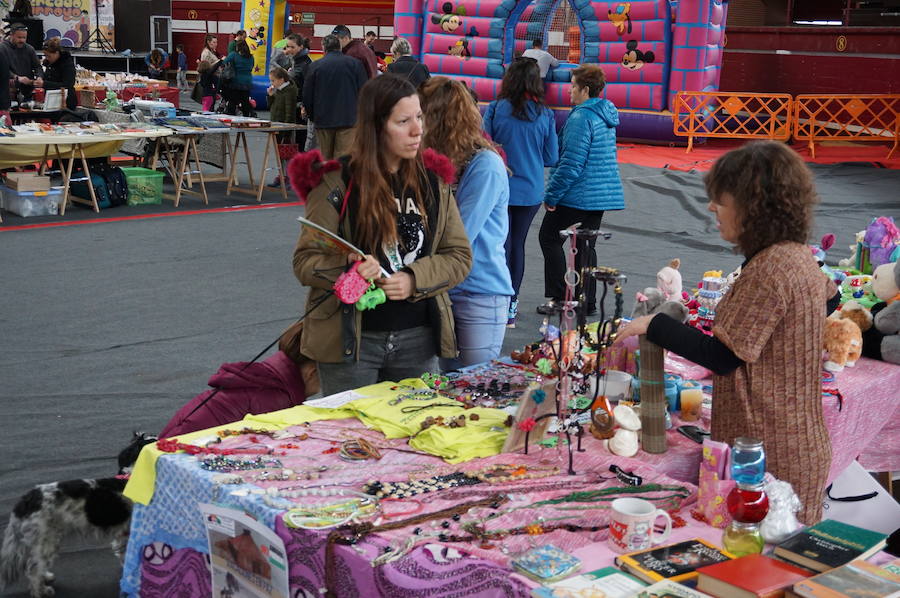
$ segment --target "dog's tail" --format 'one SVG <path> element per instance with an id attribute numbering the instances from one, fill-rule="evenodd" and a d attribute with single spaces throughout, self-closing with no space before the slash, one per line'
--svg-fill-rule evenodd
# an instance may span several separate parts
<path id="1" fill-rule="evenodd" d="M 22 519 L 18 515 L 36 500 L 39 506 L 42 496 L 41 491 L 35 488 L 25 494 L 15 506 L 7 525 L 0 549 L 0 592 L 9 585 L 17 581 L 25 571 L 27 556 L 29 548 L 23 540 Z"/>

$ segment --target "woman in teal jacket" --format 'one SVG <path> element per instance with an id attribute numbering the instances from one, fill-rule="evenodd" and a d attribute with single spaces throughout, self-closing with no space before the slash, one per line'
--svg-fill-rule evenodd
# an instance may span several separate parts
<path id="1" fill-rule="evenodd" d="M 223 93 L 226 99 L 226 113 L 235 115 L 239 103 L 243 116 L 248 117 L 252 112 L 249 95 L 252 85 L 252 73 L 254 66 L 254 60 L 246 41 L 241 40 L 236 43 L 235 51 L 228 54 L 223 63 L 233 66 L 234 76 L 225 82 Z"/>
<path id="2" fill-rule="evenodd" d="M 554 304 L 565 300 L 565 258 L 560 231 L 580 222 L 583 229 L 598 229 L 605 211 L 624 209 L 624 197 L 616 156 L 616 137 L 615 128 L 619 123 L 617 109 L 613 103 L 599 96 L 605 85 L 605 76 L 600 66 L 584 65 L 573 71 L 570 97 L 573 108 L 560 135 L 560 158 L 557 167 L 552 170 L 544 197 L 546 211 L 539 234 L 539 239 L 545 262 L 545 296 L 551 300 L 537 309 L 540 314 L 553 313 Z M 590 279 L 586 294 L 588 315 L 596 314 L 596 296 L 594 279 Z M 589 266 L 595 266 L 597 261 L 594 241 L 589 241 Z"/>

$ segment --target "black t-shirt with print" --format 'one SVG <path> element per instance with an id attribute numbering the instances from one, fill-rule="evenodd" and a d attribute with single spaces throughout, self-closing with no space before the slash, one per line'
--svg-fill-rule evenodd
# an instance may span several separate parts
<path id="1" fill-rule="evenodd" d="M 376 255 L 385 271 L 392 274 L 403 270 L 417 259 L 428 254 L 433 238 L 410 193 L 403 193 L 399 181 L 393 180 L 392 185 L 397 213 L 398 242 L 392 246 L 384 246 Z M 370 331 L 386 331 L 401 330 L 430 325 L 429 302 L 425 301 L 389 300 L 374 309 L 364 311 L 362 317 L 362 329 Z M 350 198 L 351 222 L 358 209 L 359 195 L 353 190 Z M 434 215 L 429 213 L 427 217 L 432 223 Z"/>

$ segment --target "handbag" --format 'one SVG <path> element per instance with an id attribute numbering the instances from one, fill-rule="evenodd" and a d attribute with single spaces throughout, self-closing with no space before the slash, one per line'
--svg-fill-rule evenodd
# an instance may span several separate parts
<path id="1" fill-rule="evenodd" d="M 233 62 L 223 62 L 223 64 L 220 75 L 220 80 L 223 84 L 228 83 L 235 78 L 236 74 Z"/>
<path id="2" fill-rule="evenodd" d="M 202 103 L 203 97 L 203 89 L 199 81 L 197 81 L 194 86 L 191 92 L 191 96 L 190 96 L 192 100 L 198 103 Z"/>

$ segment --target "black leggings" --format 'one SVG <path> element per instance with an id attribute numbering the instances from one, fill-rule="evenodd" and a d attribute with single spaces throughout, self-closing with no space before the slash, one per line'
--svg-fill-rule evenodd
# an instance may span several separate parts
<path id="1" fill-rule="evenodd" d="M 513 301 L 517 298 L 524 275 L 525 263 L 525 248 L 527 236 L 532 222 L 542 204 L 538 204 L 531 206 L 508 206 L 509 226 L 509 232 L 505 245 L 507 265 L 511 275 L 514 292 Z"/>
<path id="2" fill-rule="evenodd" d="M 601 224 L 604 211 L 589 211 L 563 206 L 557 206 L 556 211 L 546 211 L 539 233 L 539 240 L 544 258 L 545 286 L 545 296 L 556 301 L 564 301 L 566 288 L 564 277 L 566 270 L 566 260 L 563 245 L 564 240 L 559 232 L 580 221 L 582 228 L 597 229 Z M 587 309 L 596 308 L 596 280 L 591 276 L 586 291 Z M 588 242 L 588 266 L 596 266 L 597 258 L 594 239 Z M 576 255 L 576 264 L 580 262 Z"/>
<path id="3" fill-rule="evenodd" d="M 252 106 L 250 103 L 249 90 L 229 88 L 222 91 L 226 101 L 225 113 L 232 115 L 236 115 L 238 104 L 240 106 L 243 116 L 248 117 L 252 114 Z"/>

